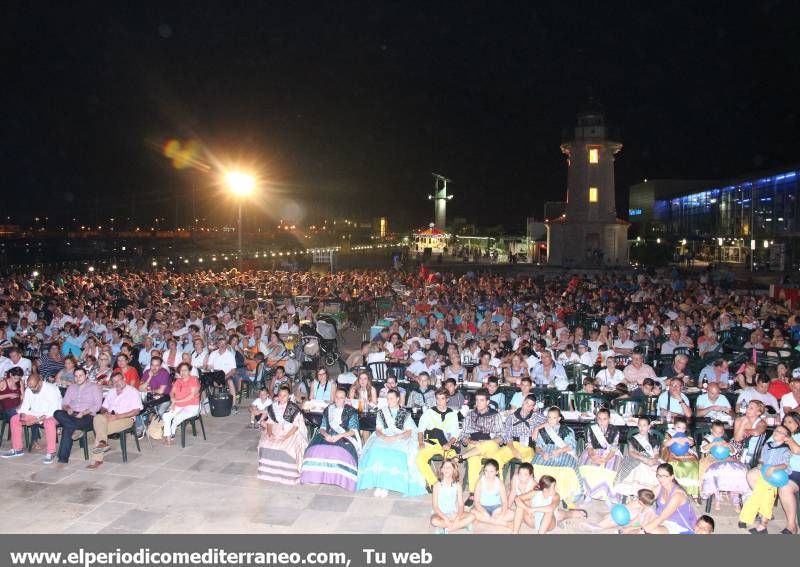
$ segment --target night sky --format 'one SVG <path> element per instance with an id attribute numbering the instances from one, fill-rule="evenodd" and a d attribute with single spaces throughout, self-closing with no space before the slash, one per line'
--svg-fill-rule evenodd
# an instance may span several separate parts
<path id="1" fill-rule="evenodd" d="M 126 215 L 175 218 L 175 195 L 181 223 L 191 218 L 193 190 L 199 214 L 213 209 L 231 214 L 212 186 L 216 177 L 196 171 L 175 171 L 158 149 L 168 138 L 198 138 L 217 160 L 258 164 L 269 184 L 272 215 L 295 213 L 307 220 L 324 213 L 388 215 L 394 226 L 427 224 L 431 217 L 431 170 L 453 178 L 450 213 L 481 225 L 501 224 L 520 231 L 526 216 L 542 217 L 544 201 L 564 199 L 567 166 L 559 150 L 561 134 L 590 95 L 603 105 L 624 146 L 617 163 L 618 210 L 626 210 L 628 186 L 644 178 L 718 178 L 797 163 L 800 95 L 800 11 L 798 2 L 710 2 L 607 3 L 525 2 L 174 2 L 76 3 L 74 9 L 58 9 L 55 2 L 3 3 L 2 165 L 6 215 L 43 214 L 87 220 Z"/>

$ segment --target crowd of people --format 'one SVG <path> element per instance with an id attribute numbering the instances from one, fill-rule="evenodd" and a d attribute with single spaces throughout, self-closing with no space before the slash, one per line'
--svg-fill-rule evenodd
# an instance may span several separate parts
<path id="1" fill-rule="evenodd" d="M 251 425 L 260 429 L 257 477 L 278 484 L 334 484 L 346 491 L 371 490 L 380 498 L 393 491 L 412 498 L 432 494 L 431 527 L 442 534 L 484 523 L 516 533 L 525 525 L 543 534 L 566 522 L 583 531 L 617 530 L 623 533 L 708 533 L 715 530 L 709 507 L 732 506 L 739 514 L 739 528 L 767 534 L 776 499 L 787 517 L 781 533 L 797 533 L 797 501 L 800 472 L 800 374 L 797 352 L 800 319 L 785 301 L 719 286 L 712 273 L 620 274 L 542 278 L 468 273 L 464 275 L 367 271 L 325 273 L 232 272 L 60 274 L 50 279 L 7 276 L 0 299 L 0 373 L 0 409 L 11 430 L 12 449 L 1 456 L 11 459 L 39 447 L 44 430 L 44 464 L 68 462 L 75 441 L 94 431 L 91 470 L 101 466 L 114 432 L 157 433 L 170 445 L 180 424 L 206 411 L 211 387 L 227 391 L 234 400 L 241 399 L 244 385 L 255 385 L 256 395 L 249 408 Z M 337 368 L 291 365 L 288 345 L 319 319 L 330 301 L 378 322 L 360 347 L 342 355 Z M 584 504 L 592 500 L 607 502 L 612 514 L 591 523 Z M 619 522 L 618 505 L 627 509 L 627 521 Z M 708 503 L 706 515 L 697 514 L 702 498 Z"/>

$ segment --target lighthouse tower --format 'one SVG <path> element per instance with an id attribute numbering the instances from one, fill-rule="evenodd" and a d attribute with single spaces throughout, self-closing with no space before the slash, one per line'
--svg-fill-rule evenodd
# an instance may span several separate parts
<path id="1" fill-rule="evenodd" d="M 564 216 L 546 220 L 548 247 L 548 265 L 589 267 L 622 266 L 628 265 L 627 234 L 629 223 L 617 218 L 615 199 L 614 164 L 615 156 L 622 148 L 622 144 L 607 138 L 607 129 L 602 111 L 597 108 L 592 108 L 579 114 L 571 139 L 561 145 L 561 150 L 567 157 L 568 170 L 567 189 L 567 199 Z"/>

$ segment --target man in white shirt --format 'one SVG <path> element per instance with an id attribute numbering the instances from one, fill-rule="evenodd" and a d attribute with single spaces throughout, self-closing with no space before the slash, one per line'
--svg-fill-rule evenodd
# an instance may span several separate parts
<path id="1" fill-rule="evenodd" d="M 33 375 L 28 379 L 22 402 L 17 413 L 11 418 L 10 423 L 12 438 L 12 450 L 3 454 L 2 458 L 12 458 L 24 455 L 23 444 L 23 426 L 39 425 L 44 426 L 47 448 L 43 464 L 51 464 L 54 460 L 54 455 L 56 451 L 56 431 L 57 423 L 53 416 L 56 411 L 61 409 L 62 403 L 62 397 L 59 389 L 55 384 L 43 381 L 38 375 Z"/>
<path id="2" fill-rule="evenodd" d="M 768 392 L 770 380 L 766 375 L 759 375 L 756 381 L 755 387 L 748 387 L 741 393 L 737 399 L 737 406 L 741 406 L 744 401 L 745 405 L 754 400 L 760 400 L 766 406 L 771 406 L 776 412 L 781 408 L 776 398 Z"/>
<path id="3" fill-rule="evenodd" d="M 699 376 L 699 380 L 701 383 L 705 380 L 709 383 L 718 383 L 720 388 L 727 389 L 729 385 L 729 362 L 723 358 L 719 358 L 702 369 Z"/>
<path id="4" fill-rule="evenodd" d="M 727 421 L 731 419 L 732 411 L 730 403 L 726 397 L 721 394 L 720 384 L 716 383 L 709 383 L 707 393 L 700 395 L 696 401 L 696 415 L 700 418 L 705 418 L 709 420 L 718 420 Z"/>
<path id="5" fill-rule="evenodd" d="M 210 353 L 205 364 L 206 371 L 220 371 L 224 373 L 224 380 L 233 399 L 236 400 L 236 386 L 235 382 L 236 372 L 236 361 L 234 353 L 229 347 L 225 338 L 219 338 L 217 341 L 217 349 Z M 238 406 L 234 405 L 233 409 L 234 413 L 238 413 Z"/>
<path id="6" fill-rule="evenodd" d="M 659 397 L 657 403 L 659 410 L 659 416 L 664 417 L 671 415 L 682 415 L 687 418 L 692 417 L 692 411 L 687 397 L 682 393 L 683 381 L 679 378 L 672 378 L 668 384 L 668 390 L 663 392 Z"/>
<path id="7" fill-rule="evenodd" d="M 790 389 L 791 391 L 783 396 L 780 401 L 781 405 L 781 414 L 782 416 L 791 411 L 797 412 L 800 405 L 800 377 L 793 377 L 789 383 Z"/>
<path id="8" fill-rule="evenodd" d="M 661 350 L 661 354 L 665 355 L 669 355 L 673 354 L 675 348 L 681 347 L 680 340 L 680 332 L 677 328 L 673 328 L 670 332 L 669 339 L 662 344 Z"/>
<path id="9" fill-rule="evenodd" d="M 421 361 L 416 361 L 409 365 L 405 372 L 406 377 L 413 382 L 417 382 L 419 374 L 422 372 L 426 372 L 429 376 L 433 376 L 442 368 L 437 360 L 437 355 L 436 351 L 430 350 L 426 354 L 425 359 Z"/>
<path id="10" fill-rule="evenodd" d="M 612 356 L 605 359 L 605 368 L 596 374 L 595 378 L 597 385 L 604 389 L 613 389 L 620 383 L 624 382 L 624 375 L 623 370 L 616 367 L 616 361 Z"/>
<path id="11" fill-rule="evenodd" d="M 630 338 L 630 332 L 624 328 L 620 330 L 618 338 L 614 341 L 613 346 L 614 352 L 620 355 L 628 355 L 632 353 L 636 345 Z"/>
<path id="12" fill-rule="evenodd" d="M 578 344 L 577 351 L 579 358 L 579 362 L 584 365 L 592 367 L 595 365 L 596 356 L 594 356 L 587 340 L 581 340 Z"/>
<path id="13" fill-rule="evenodd" d="M 32 367 L 32 363 L 30 359 L 23 357 L 21 351 L 15 347 L 10 349 L 8 358 L 10 365 L 5 369 L 0 372 L 0 376 L 5 375 L 5 372 L 11 368 L 18 367 L 23 370 L 23 376 L 28 377 L 31 373 Z"/>

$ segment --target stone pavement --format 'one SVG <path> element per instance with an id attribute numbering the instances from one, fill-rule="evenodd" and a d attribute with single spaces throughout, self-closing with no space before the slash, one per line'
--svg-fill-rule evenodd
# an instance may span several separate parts
<path id="1" fill-rule="evenodd" d="M 204 417 L 208 440 L 192 437 L 189 429 L 185 450 L 178 444 L 169 448 L 154 440 L 152 449 L 144 439 L 140 454 L 131 443 L 128 464 L 122 463 L 116 440 L 112 443 L 115 449 L 106 455 L 106 464 L 96 471 L 86 471 L 82 450 L 75 446 L 70 463 L 64 467 L 41 464 L 42 454 L 27 454 L 21 458 L 0 460 L 0 493 L 5 521 L 0 526 L 0 533 L 29 533 L 429 533 L 430 497 L 407 498 L 391 495 L 385 499 L 376 499 L 370 490 L 351 494 L 336 487 L 320 486 L 285 487 L 256 480 L 256 449 L 259 433 L 250 429 L 246 413 L 226 418 Z M 719 532 L 740 533 L 732 507 L 726 503 L 721 513 L 714 513 Z M 591 518 L 596 520 L 607 509 L 603 503 L 595 502 L 589 506 Z M 782 510 L 777 506 L 772 531 L 777 533 L 784 525 Z M 478 526 L 475 533 L 501 533 L 501 529 Z M 557 532 L 568 533 L 577 531 L 576 525 L 568 525 Z M 4 441 L 3 450 L 9 449 L 10 442 Z"/>

